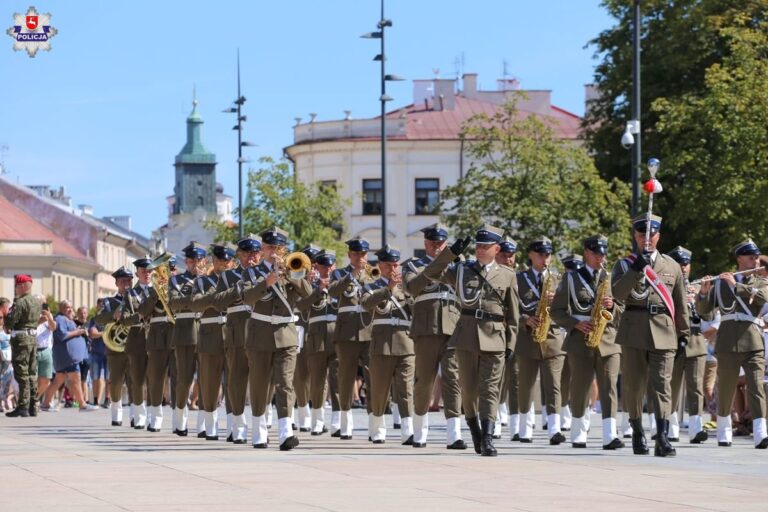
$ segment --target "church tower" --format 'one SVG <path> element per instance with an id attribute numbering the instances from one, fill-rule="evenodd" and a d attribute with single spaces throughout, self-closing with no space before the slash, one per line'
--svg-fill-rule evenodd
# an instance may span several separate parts
<path id="1" fill-rule="evenodd" d="M 215 155 L 207 150 L 202 143 L 202 130 L 203 120 L 197 111 L 198 101 L 193 93 L 193 109 L 187 120 L 187 138 L 186 143 L 175 159 L 175 202 L 173 206 L 173 214 L 191 213 L 198 208 L 202 208 L 205 212 L 216 213 L 216 198 Z"/>

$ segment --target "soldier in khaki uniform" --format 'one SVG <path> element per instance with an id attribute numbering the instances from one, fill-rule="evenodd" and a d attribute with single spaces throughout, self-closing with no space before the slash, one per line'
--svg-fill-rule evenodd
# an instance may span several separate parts
<path id="1" fill-rule="evenodd" d="M 225 356 L 227 423 L 228 441 L 244 445 L 247 441 L 247 424 L 244 413 L 249 374 L 248 360 L 245 349 L 245 342 L 247 335 L 248 320 L 250 319 L 251 307 L 241 301 L 239 294 L 227 294 L 241 283 L 255 284 L 258 276 L 255 270 L 261 259 L 261 242 L 256 239 L 257 235 L 250 234 L 237 242 L 237 255 L 240 264 L 235 268 L 227 270 L 220 275 L 217 285 L 217 296 L 214 303 L 219 310 L 226 313 L 226 323 L 224 344 Z"/>
<path id="2" fill-rule="evenodd" d="M 655 448 L 655 455 L 664 457 L 676 454 L 667 437 L 671 402 L 671 378 L 675 353 L 687 344 L 690 333 L 685 284 L 679 265 L 670 257 L 659 253 L 656 248 L 660 237 L 661 218 L 654 215 L 650 217 L 651 233 L 648 243 L 649 250 L 617 262 L 612 271 L 612 288 L 614 299 L 624 307 L 615 342 L 622 346 L 622 381 L 624 400 L 633 430 L 632 440 L 634 454 L 647 454 L 648 450 L 642 424 L 642 408 L 649 378 L 653 392 L 650 398 L 657 415 L 656 420 L 658 431 Z M 633 220 L 634 238 L 637 247 L 646 247 L 647 215 L 640 215 Z M 674 316 L 662 297 L 651 285 L 645 273 L 646 265 L 658 276 L 660 292 L 669 294 L 674 310 Z"/>
<path id="3" fill-rule="evenodd" d="M 335 269 L 336 255 L 334 251 L 322 250 L 315 256 L 314 263 L 317 278 L 311 283 L 313 290 L 311 294 L 297 302 L 297 307 L 306 325 L 304 345 L 302 351 L 306 356 L 309 368 L 309 376 L 310 388 L 309 397 L 312 407 L 311 435 L 317 436 L 329 431 L 325 423 L 324 408 L 326 385 L 327 381 L 331 397 L 332 409 L 331 424 L 332 436 L 340 437 L 340 413 L 338 393 L 338 361 L 333 340 L 337 318 L 338 300 L 328 296 L 328 289 L 332 273 Z"/>
<path id="4" fill-rule="evenodd" d="M 30 417 L 30 410 L 35 409 L 32 415 L 36 415 L 35 400 L 37 393 L 36 330 L 42 311 L 42 307 L 39 301 L 31 294 L 32 282 L 32 277 L 25 274 L 18 274 L 14 276 L 15 288 L 15 300 L 5 320 L 5 328 L 10 332 L 13 372 L 19 388 L 17 405 L 14 410 L 6 413 L 6 417 Z"/>
<path id="5" fill-rule="evenodd" d="M 620 358 L 621 348 L 615 342 L 619 311 L 611 296 L 610 275 L 603 269 L 608 248 L 608 239 L 601 235 L 596 235 L 583 240 L 583 258 L 585 265 L 576 270 L 567 271 L 557 290 L 551 308 L 552 319 L 568 331 L 563 346 L 567 354 L 571 369 L 571 400 L 573 415 L 571 429 L 571 443 L 574 448 L 586 448 L 589 423 L 587 414 L 592 382 L 596 377 L 602 410 L 603 450 L 613 450 L 625 447 L 617 433 L 617 381 L 620 368 Z M 607 324 L 597 347 L 586 346 L 586 337 L 592 333 L 595 327 L 592 321 L 592 314 L 596 307 L 611 314 L 612 318 Z M 596 306 L 595 302 L 600 287 L 604 282 L 606 287 L 601 303 Z"/>
<path id="6" fill-rule="evenodd" d="M 541 237 L 528 244 L 528 255 L 531 265 L 529 269 L 517 274 L 517 278 L 520 306 L 520 321 L 525 327 L 520 330 L 516 351 L 518 374 L 519 436 L 522 443 L 532 443 L 534 419 L 533 395 L 539 370 L 544 398 L 542 406 L 542 414 L 546 408 L 546 420 L 550 445 L 557 445 L 565 441 L 560 425 L 561 393 L 560 385 L 565 357 L 565 353 L 562 348 L 564 330 L 552 320 L 544 343 L 537 343 L 533 338 L 533 330 L 539 326 L 539 319 L 536 314 L 541 300 L 551 302 L 560 277 L 549 269 L 552 257 L 553 249 L 551 240 L 546 237 Z M 542 297 L 542 290 L 549 282 L 551 292 Z"/>
<path id="7" fill-rule="evenodd" d="M 278 420 L 278 439 L 280 450 L 285 451 L 295 448 L 300 442 L 294 434 L 292 426 L 292 415 L 295 399 L 293 382 L 298 346 L 298 334 L 295 323 L 299 318 L 293 313 L 297 300 L 310 294 L 312 288 L 304 278 L 293 279 L 288 275 L 281 257 L 288 241 L 286 232 L 274 226 L 261 234 L 262 240 L 263 261 L 254 270 L 260 275 L 254 285 L 245 285 L 242 292 L 242 301 L 252 307 L 246 342 L 246 350 L 250 370 L 249 384 L 253 423 L 252 443 L 254 448 L 266 448 L 268 444 L 266 410 L 270 403 L 272 388 L 276 397 Z"/>
<path id="8" fill-rule="evenodd" d="M 500 396 L 500 402 L 494 429 L 494 439 L 500 439 L 503 425 L 509 425 L 511 441 L 518 441 L 519 437 L 518 390 L 518 379 L 516 358 L 514 354 L 506 361 Z M 514 271 L 516 263 L 517 242 L 509 237 L 505 237 L 500 244 L 500 250 L 495 259 L 496 263 L 506 266 Z"/>
<path id="9" fill-rule="evenodd" d="M 679 432 L 678 407 L 682 392 L 683 377 L 685 377 L 686 404 L 689 416 L 688 432 L 691 444 L 700 444 L 708 439 L 708 434 L 703 428 L 702 414 L 704 406 L 704 376 L 708 343 L 707 339 L 702 335 L 701 320 L 695 305 L 696 287 L 689 285 L 692 252 L 679 245 L 667 254 L 679 264 L 686 284 L 687 309 L 690 317 L 691 333 L 689 341 L 684 350 L 676 354 L 671 381 L 672 404 L 671 408 L 669 440 L 674 441 L 679 440 Z"/>
<path id="10" fill-rule="evenodd" d="M 519 316 L 517 286 L 514 271 L 494 262 L 504 232 L 496 227 L 486 225 L 479 229 L 475 236 L 477 260 L 455 265 L 450 264 L 466 251 L 470 239 L 458 240 L 446 250 L 442 251 L 423 271 L 426 277 L 454 286 L 462 308 L 460 317 L 449 343 L 455 349 L 459 364 L 462 399 L 466 420 L 471 432 L 475 452 L 484 456 L 497 456 L 497 451 L 493 444 L 493 430 L 496 417 L 505 360 L 510 358 L 517 339 Z"/>
<path id="11" fill-rule="evenodd" d="M 397 248 L 387 245 L 376 252 L 381 277 L 371 284 L 366 286 L 361 301 L 363 308 L 372 314 L 372 339 L 369 371 L 370 375 L 369 398 L 371 405 L 371 412 L 369 416 L 369 438 L 375 444 L 384 444 L 386 437 L 386 428 L 384 420 L 384 413 L 389 400 L 390 390 L 393 384 L 401 418 L 401 440 L 403 445 L 413 445 L 413 384 L 415 364 L 414 345 L 409 333 L 411 322 L 411 311 L 403 289 L 401 269 L 399 264 L 400 252 Z"/>
<path id="12" fill-rule="evenodd" d="M 107 359 L 110 377 L 109 388 L 111 419 L 111 426 L 121 426 L 123 413 L 122 398 L 122 386 L 128 376 L 129 362 L 128 355 L 124 350 L 119 352 L 111 350 L 107 345 Z M 130 270 L 125 267 L 121 267 L 111 274 L 118 289 L 115 296 L 107 297 L 103 299 L 101 308 L 96 315 L 94 319 L 97 324 L 105 325 L 114 322 L 115 312 L 123 309 L 125 300 L 129 300 L 128 293 L 131 288 L 134 275 Z"/>
<path id="13" fill-rule="evenodd" d="M 312 423 L 311 411 L 309 403 L 310 397 L 310 374 L 309 363 L 307 353 L 304 349 L 306 341 L 308 325 L 300 314 L 296 325 L 299 332 L 300 343 L 296 363 L 296 369 L 294 375 L 294 387 L 296 395 L 296 415 L 295 424 L 298 428 L 300 432 L 310 432 Z M 311 243 L 300 251 L 308 257 L 313 264 L 316 256 L 322 250 Z M 315 274 L 311 272 L 305 277 L 308 281 Z"/>
<path id="14" fill-rule="evenodd" d="M 462 439 L 460 422 L 461 410 L 461 393 L 459 381 L 458 362 L 455 349 L 449 347 L 449 341 L 461 312 L 452 286 L 431 281 L 423 273 L 423 269 L 446 248 L 447 229 L 439 224 L 434 224 L 423 229 L 424 237 L 425 257 L 410 259 L 403 267 L 403 285 L 407 293 L 414 298 L 412 322 L 410 333 L 414 343 L 416 359 L 414 394 L 414 435 L 413 446 L 417 448 L 426 446 L 429 426 L 428 415 L 434 383 L 439 369 L 441 377 L 441 386 L 446 422 L 446 445 L 448 449 L 466 449 L 466 444 Z"/>
<path id="15" fill-rule="evenodd" d="M 370 356 L 371 326 L 371 315 L 364 311 L 360 303 L 364 285 L 375 281 L 365 270 L 367 265 L 366 259 L 370 243 L 366 240 L 358 237 L 347 241 L 349 265 L 343 269 L 335 269 L 328 291 L 329 297 L 339 301 L 334 341 L 339 364 L 339 397 L 341 413 L 340 418 L 340 438 L 344 440 L 352 440 L 353 424 L 351 407 L 358 366 L 362 366 L 366 385 L 370 387 L 370 378 L 368 371 Z M 366 400 L 366 406 L 370 415 L 370 400 Z"/>
<path id="16" fill-rule="evenodd" d="M 730 412 L 738 380 L 740 367 L 744 369 L 750 410 L 752 417 L 753 438 L 756 449 L 768 448 L 768 433 L 766 429 L 765 395 L 763 384 L 765 372 L 765 359 L 763 333 L 764 319 L 759 316 L 768 299 L 768 279 L 759 276 L 752 272 L 739 275 L 729 272 L 721 273 L 716 282 L 705 280 L 702 284 L 696 303 L 697 308 L 703 315 L 718 308 L 721 313 L 721 322 L 714 351 L 717 357 L 718 393 L 717 429 L 718 446 L 732 446 L 732 421 Z M 758 269 L 761 251 L 750 238 L 734 246 L 738 271 Z"/>

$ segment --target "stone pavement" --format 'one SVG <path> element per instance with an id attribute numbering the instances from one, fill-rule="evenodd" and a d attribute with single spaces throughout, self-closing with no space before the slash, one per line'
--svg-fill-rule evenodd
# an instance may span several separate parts
<path id="1" fill-rule="evenodd" d="M 399 445 L 399 431 L 391 430 L 386 446 L 367 443 L 366 417 L 357 410 L 354 441 L 301 434 L 301 445 L 292 452 L 279 452 L 276 446 L 260 451 L 245 445 L 199 440 L 193 434 L 183 439 L 166 432 L 153 434 L 124 427 L 110 427 L 107 409 L 85 414 L 66 409 L 27 419 L 0 418 L 0 510 L 111 511 L 238 510 L 350 510 L 403 512 L 413 510 L 605 510 L 628 512 L 639 510 L 670 511 L 698 510 L 743 511 L 768 510 L 768 451 L 754 450 L 751 439 L 736 438 L 733 448 L 718 448 L 712 439 L 702 446 L 689 445 L 684 431 L 676 459 L 633 456 L 629 448 L 613 452 L 601 451 L 598 417 L 594 417 L 589 449 L 550 446 L 540 427 L 531 446 L 504 440 L 497 442 L 498 458 L 482 458 L 471 451 L 451 452 L 444 449 L 444 420 L 434 412 L 429 421 L 437 426 L 430 433 L 431 444 L 423 450 Z M 194 426 L 195 411 L 190 413 L 190 425 Z"/>

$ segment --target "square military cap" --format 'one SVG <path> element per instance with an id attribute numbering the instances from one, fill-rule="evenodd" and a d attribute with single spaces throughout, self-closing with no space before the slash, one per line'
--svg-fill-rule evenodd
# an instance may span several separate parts
<path id="1" fill-rule="evenodd" d="M 152 265 L 152 259 L 147 256 L 146 256 L 142 258 L 139 258 L 133 261 L 133 265 L 137 268 L 150 268 Z"/>
<path id="2" fill-rule="evenodd" d="M 323 249 L 317 254 L 315 258 L 315 263 L 326 266 L 330 266 L 336 263 L 336 255 L 335 251 L 327 249 Z"/>
<path id="3" fill-rule="evenodd" d="M 491 225 L 487 224 L 478 229 L 475 235 L 475 244 L 496 244 L 501 243 L 504 231 L 501 229 Z"/>
<path id="4" fill-rule="evenodd" d="M 286 246 L 288 242 L 288 233 L 281 229 L 276 226 L 274 226 L 262 232 L 260 235 L 262 239 L 262 243 L 279 246 Z"/>
<path id="5" fill-rule="evenodd" d="M 247 252 L 257 252 L 261 250 L 261 242 L 257 239 L 257 235 L 251 233 L 247 236 L 237 241 L 237 248 L 242 251 Z"/>
<path id="6" fill-rule="evenodd" d="M 205 246 L 194 241 L 191 241 L 187 246 L 182 249 L 182 252 L 185 258 L 197 259 L 201 259 L 207 257 L 207 250 Z"/>
<path id="7" fill-rule="evenodd" d="M 129 269 L 128 269 L 124 266 L 122 266 L 119 268 L 111 274 L 112 277 L 116 279 L 127 278 L 133 278 L 134 276 L 133 272 Z"/>
<path id="8" fill-rule="evenodd" d="M 582 256 L 574 254 L 569 254 L 560 259 L 566 270 L 570 270 L 571 271 L 580 269 L 584 266 L 584 262 Z"/>
<path id="9" fill-rule="evenodd" d="M 673 258 L 677 263 L 682 265 L 686 265 L 690 263 L 692 258 L 692 252 L 689 250 L 681 246 L 677 246 L 666 254 Z"/>
<path id="10" fill-rule="evenodd" d="M 645 232 L 648 218 L 647 214 L 643 214 L 634 218 L 632 222 L 634 230 L 640 232 Z M 651 225 L 651 234 L 659 233 L 662 221 L 662 217 L 655 215 L 650 215 Z"/>
<path id="11" fill-rule="evenodd" d="M 369 241 L 359 236 L 358 236 L 344 242 L 348 247 L 349 251 L 358 252 L 368 252 L 370 246 Z"/>
<path id="12" fill-rule="evenodd" d="M 517 246 L 518 246 L 516 241 L 509 237 L 505 237 L 500 244 L 500 252 L 507 253 L 517 253 Z"/>
<path id="13" fill-rule="evenodd" d="M 440 223 L 436 223 L 421 229 L 421 230 L 424 235 L 424 239 L 432 241 L 442 241 L 446 240 L 448 236 L 448 232 L 446 227 Z"/>
<path id="14" fill-rule="evenodd" d="M 760 255 L 762 254 L 759 248 L 754 241 L 750 238 L 748 238 L 733 247 L 733 251 L 736 256 L 747 255 Z"/>
<path id="15" fill-rule="evenodd" d="M 528 252 L 535 252 L 543 254 L 551 254 L 554 252 L 552 242 L 547 236 L 542 236 L 535 239 L 529 243 L 527 248 Z"/>
<path id="16" fill-rule="evenodd" d="M 317 255 L 321 252 L 321 248 L 313 244 L 309 244 L 300 251 L 305 254 L 310 260 L 310 261 L 314 262 Z"/>
<path id="17" fill-rule="evenodd" d="M 399 249 L 388 244 L 382 248 L 378 250 L 375 254 L 379 262 L 386 262 L 390 263 L 399 262 L 401 254 Z"/>
<path id="18" fill-rule="evenodd" d="M 588 250 L 594 253 L 603 255 L 607 255 L 608 245 L 608 239 L 604 236 L 600 234 L 597 234 L 584 239 L 583 243 L 583 247 Z"/>
<path id="19" fill-rule="evenodd" d="M 231 244 L 222 245 L 218 244 L 211 245 L 211 252 L 216 259 L 227 261 L 231 261 L 235 254 L 235 251 L 231 245 Z"/>

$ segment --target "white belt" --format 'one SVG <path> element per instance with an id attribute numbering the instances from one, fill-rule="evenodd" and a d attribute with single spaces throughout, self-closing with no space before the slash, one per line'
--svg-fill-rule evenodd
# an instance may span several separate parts
<path id="1" fill-rule="evenodd" d="M 255 312 L 250 314 L 251 318 L 257 320 L 275 325 L 278 324 L 286 324 L 298 321 L 299 317 L 297 315 L 287 316 L 277 316 L 263 315 Z"/>
<path id="2" fill-rule="evenodd" d="M 571 315 L 572 317 L 573 318 L 580 321 L 591 321 L 591 316 L 583 315 Z"/>
<path id="3" fill-rule="evenodd" d="M 415 301 L 416 303 L 429 300 L 442 300 L 457 301 L 457 298 L 454 294 L 447 291 L 437 292 L 423 294 L 416 297 Z"/>
<path id="4" fill-rule="evenodd" d="M 153 317 L 150 319 L 150 323 L 163 323 L 168 322 L 168 317 L 166 316 L 160 316 L 156 317 Z"/>
<path id="5" fill-rule="evenodd" d="M 213 317 L 209 317 L 203 318 L 199 321 L 201 325 L 210 324 L 225 324 L 226 322 L 226 317 L 220 316 L 215 316 Z"/>
<path id="6" fill-rule="evenodd" d="M 380 325 L 388 325 L 395 326 L 410 327 L 411 323 L 409 320 L 407 320 L 396 318 L 389 318 L 387 319 L 379 319 L 373 320 L 372 324 L 373 326 Z"/>
<path id="7" fill-rule="evenodd" d="M 733 313 L 721 316 L 721 321 L 728 321 L 728 320 L 744 322 L 749 322 L 759 326 L 761 328 L 765 326 L 765 323 L 763 319 L 742 313 Z"/>
<path id="8" fill-rule="evenodd" d="M 354 306 L 348 306 L 340 307 L 338 310 L 339 313 L 362 313 L 363 311 L 362 306 L 360 305 L 356 305 Z"/>
<path id="9" fill-rule="evenodd" d="M 309 319 L 308 324 L 312 324 L 320 322 L 335 322 L 337 319 L 337 315 L 328 314 L 326 315 L 322 315 L 313 317 Z"/>
<path id="10" fill-rule="evenodd" d="M 11 337 L 19 335 L 25 335 L 36 336 L 36 330 L 34 329 L 28 329 L 26 330 L 12 330 L 10 334 Z"/>
<path id="11" fill-rule="evenodd" d="M 176 313 L 175 317 L 177 320 L 184 319 L 196 319 L 200 318 L 200 313 L 192 312 L 182 312 L 177 314 Z"/>
<path id="12" fill-rule="evenodd" d="M 252 311 L 250 306 L 245 304 L 241 304 L 241 305 L 229 307 L 227 309 L 227 313 L 244 312 L 242 311 L 248 312 Z"/>

